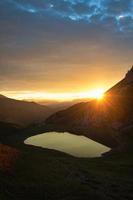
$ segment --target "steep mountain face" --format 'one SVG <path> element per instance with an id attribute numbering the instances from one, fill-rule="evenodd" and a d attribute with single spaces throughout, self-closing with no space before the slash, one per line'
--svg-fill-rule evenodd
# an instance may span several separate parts
<path id="1" fill-rule="evenodd" d="M 94 100 L 90 102 L 85 102 L 77 104 L 65 110 L 58 112 L 51 116 L 46 120 L 46 124 L 54 130 L 63 131 L 69 131 L 76 134 L 80 134 L 85 135 L 94 140 L 104 144 L 108 146 L 112 147 L 116 146 L 121 143 L 122 137 L 119 131 L 133 123 L 133 68 L 126 74 L 125 78 L 105 93 L 104 99 L 100 101 L 98 100 Z"/>
<path id="2" fill-rule="evenodd" d="M 53 110 L 48 107 L 32 102 L 20 101 L 4 97 L 5 96 L 0 95 L 0 121 L 2 122 L 16 124 L 23 127 L 34 123 L 38 123 L 42 121 L 52 114 L 53 112 Z"/>

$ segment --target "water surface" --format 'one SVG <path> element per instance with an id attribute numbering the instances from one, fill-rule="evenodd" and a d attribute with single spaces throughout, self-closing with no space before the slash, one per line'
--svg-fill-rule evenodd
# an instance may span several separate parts
<path id="1" fill-rule="evenodd" d="M 25 140 L 25 144 L 27 144 L 45 148 L 50 149 L 52 149 L 67 153 L 68 154 L 78 157 L 100 157 L 102 153 L 104 153 L 110 150 L 111 149 L 107 147 L 88 138 L 84 136 L 79 136 L 66 132 L 62 133 L 54 132 L 48 132 L 39 135 L 33 136 Z"/>

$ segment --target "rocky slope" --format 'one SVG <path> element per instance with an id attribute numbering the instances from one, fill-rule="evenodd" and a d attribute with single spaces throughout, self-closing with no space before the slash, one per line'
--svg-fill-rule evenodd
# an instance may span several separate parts
<path id="1" fill-rule="evenodd" d="M 126 74 L 125 78 L 118 83 L 113 87 L 105 93 L 105 97 L 102 101 L 94 100 L 90 102 L 80 103 L 73 106 L 65 110 L 58 112 L 51 116 L 46 120 L 46 125 L 50 127 L 54 130 L 63 131 L 69 131 L 73 133 L 85 135 L 94 140 L 104 144 L 111 147 L 118 146 L 116 145 L 120 144 L 123 137 L 120 130 L 122 130 L 133 123 L 133 66 L 132 69 Z"/>

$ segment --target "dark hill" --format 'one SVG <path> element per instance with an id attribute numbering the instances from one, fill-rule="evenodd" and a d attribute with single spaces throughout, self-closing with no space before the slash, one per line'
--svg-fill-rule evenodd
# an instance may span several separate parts
<path id="1" fill-rule="evenodd" d="M 13 134 L 14 134 L 21 128 L 17 126 L 17 125 L 9 123 L 1 122 L 0 123 L 0 141 L 3 141 L 6 137 L 7 136 Z"/>
<path id="2" fill-rule="evenodd" d="M 46 120 L 46 124 L 54 130 L 63 131 L 69 131 L 73 133 L 78 134 L 86 135 L 87 137 L 111 147 L 118 146 L 116 145 L 121 144 L 122 136 L 119 131 L 133 123 L 133 68 L 126 74 L 125 78 L 105 93 L 105 97 L 102 101 L 94 100 L 87 103 L 85 102 L 77 104 L 65 110 L 58 112 L 51 116 Z"/>
<path id="3" fill-rule="evenodd" d="M 4 97 L 5 96 L 0 95 L 0 121 L 7 123 L 16 124 L 23 127 L 32 124 L 42 122 L 42 118 L 43 120 L 49 116 L 53 113 L 53 110 L 50 108 L 46 106 L 37 104 L 38 103 L 31 102 L 21 101 L 8 98 Z"/>
<path id="4" fill-rule="evenodd" d="M 0 99 L 5 98 L 7 98 L 3 95 L 0 95 Z"/>

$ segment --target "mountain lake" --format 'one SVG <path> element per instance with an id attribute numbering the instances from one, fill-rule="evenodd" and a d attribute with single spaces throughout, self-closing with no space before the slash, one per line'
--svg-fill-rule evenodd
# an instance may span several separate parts
<path id="1" fill-rule="evenodd" d="M 26 144 L 44 148 L 49 149 L 57 150 L 68 154 L 77 157 L 101 157 L 103 153 L 107 152 L 111 149 L 110 148 L 92 140 L 84 136 L 72 134 L 67 132 L 61 132 L 63 133 L 57 132 L 49 132 L 45 133 L 30 137 L 23 142 Z"/>

